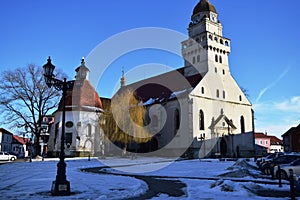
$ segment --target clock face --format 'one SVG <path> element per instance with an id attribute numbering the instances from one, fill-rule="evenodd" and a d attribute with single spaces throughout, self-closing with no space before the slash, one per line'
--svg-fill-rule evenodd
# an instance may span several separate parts
<path id="1" fill-rule="evenodd" d="M 211 16 L 211 20 L 214 22 L 217 22 L 217 18 L 213 13 Z"/>

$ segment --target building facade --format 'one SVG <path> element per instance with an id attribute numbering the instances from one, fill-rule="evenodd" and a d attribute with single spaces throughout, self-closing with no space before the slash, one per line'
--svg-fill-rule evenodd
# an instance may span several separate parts
<path id="1" fill-rule="evenodd" d="M 287 152 L 300 152 L 300 125 L 296 126 L 298 127 L 293 127 L 291 128 L 286 132 L 282 135 L 283 141 L 284 151 Z"/>
<path id="2" fill-rule="evenodd" d="M 255 133 L 255 141 L 256 155 L 259 156 L 265 155 L 269 153 L 282 152 L 283 152 L 283 141 L 278 138 L 275 136 L 269 135 L 266 133 Z"/>
<path id="3" fill-rule="evenodd" d="M 228 57 L 230 53 L 230 39 L 223 36 L 221 23 L 218 19 L 218 14 L 214 6 L 207 0 L 201 0 L 194 8 L 190 23 L 188 28 L 189 38 L 182 42 L 182 55 L 185 60 L 185 64 L 182 68 L 128 85 L 123 87 L 118 91 L 121 92 L 126 88 L 130 88 L 148 109 L 148 130 L 153 134 L 152 144 L 156 144 L 156 152 L 165 155 L 177 155 L 182 153 L 182 151 L 188 149 L 186 153 L 194 157 L 212 157 L 216 156 L 231 157 L 248 157 L 254 155 L 254 114 L 251 104 L 239 86 L 231 75 L 228 63 Z"/>
<path id="4" fill-rule="evenodd" d="M 12 153 L 13 153 L 19 158 L 25 158 L 30 156 L 30 153 L 31 143 L 30 139 L 22 137 L 15 135 L 13 135 L 12 146 Z"/>
<path id="5" fill-rule="evenodd" d="M 7 152 L 11 152 L 12 150 L 12 144 L 13 138 L 13 134 L 3 128 L 0 128 L 0 151 Z"/>

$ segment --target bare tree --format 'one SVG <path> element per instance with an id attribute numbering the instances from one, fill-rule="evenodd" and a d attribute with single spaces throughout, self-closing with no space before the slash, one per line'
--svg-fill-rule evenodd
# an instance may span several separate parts
<path id="1" fill-rule="evenodd" d="M 60 93 L 53 88 L 49 89 L 46 85 L 43 75 L 43 68 L 33 65 L 28 65 L 27 67 L 4 71 L 0 77 L 0 106 L 2 118 L 1 119 L 2 123 L 8 125 L 12 128 L 27 128 L 26 132 L 31 133 L 35 136 L 36 153 L 39 155 L 40 151 L 38 142 L 40 137 L 42 117 L 48 114 L 48 112 L 57 107 L 59 100 Z"/>
<path id="2" fill-rule="evenodd" d="M 248 92 L 249 92 L 248 89 L 241 87 L 242 92 L 244 93 L 247 98 L 249 98 L 249 96 L 250 96 Z"/>

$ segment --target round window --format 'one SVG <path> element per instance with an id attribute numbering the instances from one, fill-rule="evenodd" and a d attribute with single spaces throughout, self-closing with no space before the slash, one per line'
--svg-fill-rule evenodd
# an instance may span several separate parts
<path id="1" fill-rule="evenodd" d="M 69 128 L 73 127 L 73 122 L 72 121 L 68 121 L 67 123 L 66 121 L 66 127 Z"/>

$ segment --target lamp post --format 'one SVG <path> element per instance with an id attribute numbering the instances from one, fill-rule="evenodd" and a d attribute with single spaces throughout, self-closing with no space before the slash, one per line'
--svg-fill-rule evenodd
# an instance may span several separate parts
<path id="1" fill-rule="evenodd" d="M 62 119 L 62 132 L 61 136 L 60 155 L 60 159 L 57 165 L 57 173 L 55 181 L 53 181 L 51 191 L 52 195 L 57 196 L 65 196 L 70 195 L 70 183 L 66 178 L 66 164 L 64 160 L 65 158 L 64 150 L 65 130 L 65 121 L 66 93 L 67 89 L 71 89 L 74 85 L 74 81 L 66 81 L 66 77 L 62 80 L 64 81 L 56 79 L 53 73 L 55 66 L 51 63 L 51 59 L 49 55 L 47 62 L 43 67 L 44 69 L 44 75 L 45 81 L 46 83 L 49 88 L 53 86 L 56 90 L 61 91 L 62 91 L 63 108 Z"/>

